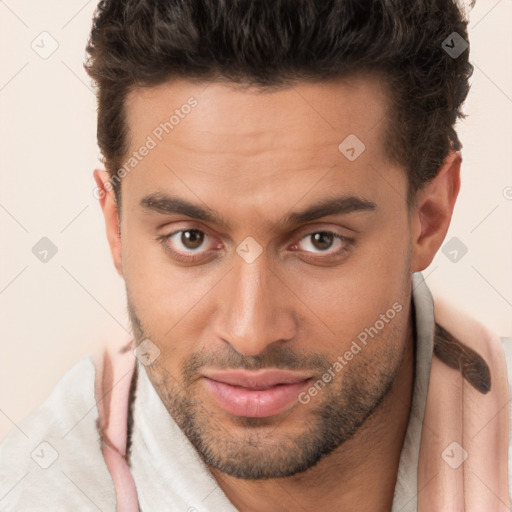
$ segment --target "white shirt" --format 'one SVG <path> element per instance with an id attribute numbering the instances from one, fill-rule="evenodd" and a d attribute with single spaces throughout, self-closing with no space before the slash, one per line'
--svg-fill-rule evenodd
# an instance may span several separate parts
<path id="1" fill-rule="evenodd" d="M 46 401 L 9 434 L 0 447 L 0 512 L 49 511 L 115 511 L 115 492 L 112 480 L 101 453 L 96 425 L 98 414 L 94 393 L 95 368 L 91 358 L 84 358 L 67 373 Z M 235 508 L 217 484 L 209 470 L 168 412 L 150 382 L 142 365 L 140 365 L 133 414 L 133 426 L 131 452 L 131 466 L 142 512 L 178 511 L 187 512 L 237 512 Z M 400 458 L 392 512 L 416 512 L 417 472 L 421 433 L 432 358 L 435 325 L 432 297 L 420 273 L 413 275 L 413 302 L 415 307 L 416 343 L 415 377 L 410 417 Z M 507 363 L 507 369 L 512 397 L 512 339 L 503 339 Z M 512 453 L 509 447 L 509 486 L 512 490 Z"/>

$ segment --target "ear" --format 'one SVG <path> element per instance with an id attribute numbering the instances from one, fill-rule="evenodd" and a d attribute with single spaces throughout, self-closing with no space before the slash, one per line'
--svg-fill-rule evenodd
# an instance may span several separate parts
<path id="1" fill-rule="evenodd" d="M 122 269 L 122 262 L 121 239 L 119 224 L 119 217 L 115 195 L 108 172 L 104 170 L 96 169 L 93 174 L 97 185 L 94 195 L 98 198 L 104 215 L 107 237 L 114 263 L 117 271 L 121 277 L 123 276 Z"/>
<path id="2" fill-rule="evenodd" d="M 449 227 L 455 203 L 460 187 L 460 169 L 462 158 L 460 151 L 451 150 L 439 170 L 435 178 L 429 182 L 418 192 L 411 213 L 412 245 L 411 272 L 423 271 L 430 264 L 445 238 Z"/>

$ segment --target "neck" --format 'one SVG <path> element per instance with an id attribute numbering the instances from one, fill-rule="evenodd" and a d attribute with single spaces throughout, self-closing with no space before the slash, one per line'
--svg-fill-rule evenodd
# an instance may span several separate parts
<path id="1" fill-rule="evenodd" d="M 378 409 L 365 422 L 356 435 L 332 453 L 322 459 L 313 467 L 300 474 L 285 478 L 253 481 L 237 479 L 210 467 L 211 472 L 226 495 L 240 512 L 281 512 L 292 510 L 356 511 L 360 510 L 387 511 L 391 510 L 401 451 L 408 424 L 414 379 L 414 345 L 412 323 L 410 314 L 404 348 L 404 358 L 392 388 Z"/>

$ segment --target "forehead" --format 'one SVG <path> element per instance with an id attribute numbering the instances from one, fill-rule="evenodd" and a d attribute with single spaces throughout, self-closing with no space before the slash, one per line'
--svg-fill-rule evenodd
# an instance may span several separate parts
<path id="1" fill-rule="evenodd" d="M 122 182 L 123 198 L 126 191 L 136 197 L 157 191 L 175 191 L 176 187 L 188 197 L 211 198 L 213 189 L 231 197 L 243 197 L 248 204 L 251 198 L 264 203 L 278 197 L 285 198 L 292 187 L 289 200 L 297 200 L 297 194 L 313 187 L 320 196 L 336 187 L 349 194 L 378 197 L 378 188 L 383 186 L 375 173 L 383 174 L 382 165 L 391 166 L 386 157 L 384 132 L 389 103 L 384 84 L 373 76 L 313 83 L 301 82 L 289 87 L 268 91 L 252 88 L 241 88 L 229 83 L 195 83 L 179 79 L 158 86 L 133 90 L 126 100 L 126 116 L 129 132 L 129 149 L 126 161 L 131 161 L 128 178 Z M 132 156 L 145 146 L 152 147 L 141 156 Z"/>
<path id="2" fill-rule="evenodd" d="M 371 145 L 376 141 L 383 125 L 380 121 L 385 117 L 389 103 L 383 81 L 371 76 L 361 76 L 348 79 L 319 82 L 300 82 L 286 88 L 263 90 L 229 83 L 205 82 L 196 83 L 184 80 L 177 80 L 152 87 L 136 89 L 129 94 L 126 101 L 126 113 L 132 143 L 136 144 L 172 117 L 172 138 L 179 139 L 179 125 L 186 125 L 188 132 L 198 135 L 190 141 L 195 149 L 221 153 L 218 143 L 226 142 L 226 137 L 236 137 L 236 146 L 231 149 L 236 152 L 262 150 L 277 145 L 293 148 L 298 142 L 301 148 L 309 141 L 315 144 L 337 140 L 345 134 L 354 133 Z M 196 106 L 190 109 L 186 105 L 192 101 L 197 102 Z M 280 139 L 274 139 L 277 132 Z M 300 136 L 308 137 L 300 141 Z"/>

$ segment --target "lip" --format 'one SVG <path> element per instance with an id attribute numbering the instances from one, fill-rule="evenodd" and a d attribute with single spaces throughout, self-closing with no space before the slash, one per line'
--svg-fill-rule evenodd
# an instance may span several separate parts
<path id="1" fill-rule="evenodd" d="M 265 389 L 280 384 L 291 384 L 300 382 L 310 378 L 311 374 L 302 373 L 276 369 L 268 370 L 259 370 L 253 371 L 241 369 L 235 370 L 207 370 L 202 373 L 203 376 L 216 381 L 231 385 L 254 389 Z"/>
<path id="2" fill-rule="evenodd" d="M 206 387 L 223 409 L 236 416 L 253 417 L 266 417 L 276 415 L 297 403 L 299 392 L 308 385 L 312 377 L 308 374 L 278 370 L 260 370 L 256 371 L 238 370 L 228 371 L 207 371 L 202 374 Z"/>

